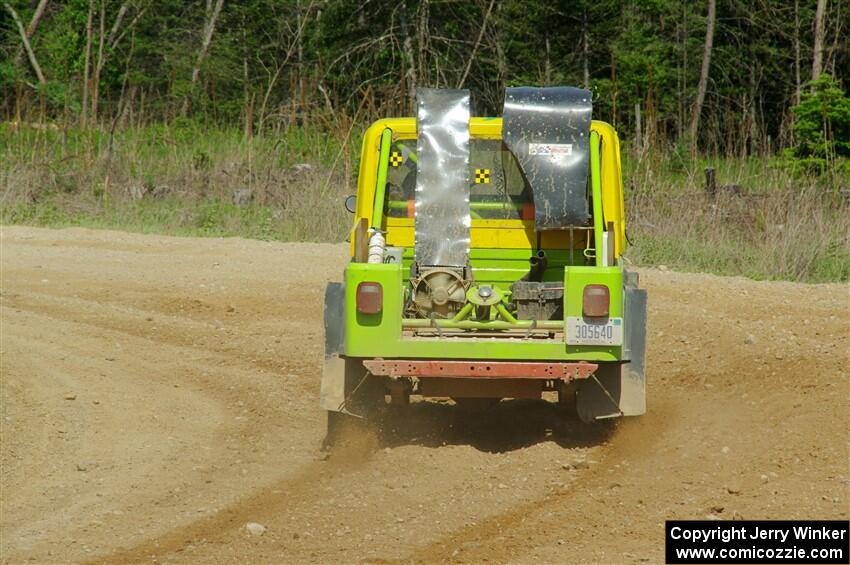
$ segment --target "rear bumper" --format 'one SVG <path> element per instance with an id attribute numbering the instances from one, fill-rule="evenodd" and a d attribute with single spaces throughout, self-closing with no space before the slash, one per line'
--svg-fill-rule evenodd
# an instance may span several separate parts
<path id="1" fill-rule="evenodd" d="M 363 364 L 373 375 L 395 377 L 445 377 L 501 379 L 533 379 L 570 381 L 587 378 L 597 370 L 598 364 L 583 362 L 473 361 L 443 360 L 388 360 L 381 358 L 363 360 Z"/>
<path id="2" fill-rule="evenodd" d="M 321 406 L 326 410 L 356 413 L 357 398 L 379 397 L 388 386 L 416 386 L 422 396 L 492 397 L 535 398 L 544 390 L 576 389 L 576 404 L 580 418 L 586 421 L 611 417 L 640 415 L 646 411 L 644 358 L 645 352 L 646 291 L 629 286 L 624 289 L 624 319 L 626 323 L 623 346 L 609 349 L 586 346 L 571 346 L 545 339 L 419 338 L 404 339 L 394 335 L 362 335 L 363 352 L 350 344 L 346 312 L 346 289 L 341 283 L 330 283 L 326 289 L 325 304 L 325 351 L 321 390 Z M 394 359 L 384 359 L 388 351 L 392 352 Z"/>

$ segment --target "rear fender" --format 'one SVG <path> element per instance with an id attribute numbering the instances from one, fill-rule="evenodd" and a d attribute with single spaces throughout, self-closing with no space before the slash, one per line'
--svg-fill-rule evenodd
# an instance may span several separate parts
<path id="1" fill-rule="evenodd" d="M 576 408 L 579 416 L 584 422 L 621 416 L 635 416 L 644 414 L 646 410 L 645 369 L 647 293 L 645 289 L 639 289 L 629 285 L 625 287 L 624 314 L 626 329 L 622 363 L 601 364 L 595 375 L 583 382 L 579 387 L 576 398 Z"/>

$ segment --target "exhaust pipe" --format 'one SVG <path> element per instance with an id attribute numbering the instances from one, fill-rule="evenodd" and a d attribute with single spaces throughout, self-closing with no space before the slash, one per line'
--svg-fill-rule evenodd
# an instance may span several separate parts
<path id="1" fill-rule="evenodd" d="M 544 250 L 540 250 L 529 259 L 530 265 L 530 270 L 526 280 L 533 282 L 542 282 L 544 273 L 548 265 L 548 259 Z"/>

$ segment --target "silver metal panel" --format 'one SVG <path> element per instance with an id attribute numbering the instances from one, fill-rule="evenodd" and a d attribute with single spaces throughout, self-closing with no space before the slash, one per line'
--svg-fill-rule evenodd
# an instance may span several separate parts
<path id="1" fill-rule="evenodd" d="M 337 282 L 329 282 L 326 287 L 325 292 L 324 315 L 325 357 L 330 357 L 332 353 L 344 353 L 345 333 L 345 288 L 343 283 Z"/>
<path id="2" fill-rule="evenodd" d="M 628 416 L 645 414 L 646 408 L 646 390 L 645 363 L 647 308 L 647 290 L 626 286 L 625 291 L 625 315 L 627 327 L 626 338 L 626 350 L 623 355 L 630 362 L 624 363 L 623 368 L 619 406 L 624 415 Z"/>
<path id="3" fill-rule="evenodd" d="M 558 87 L 542 88 L 521 87 L 506 89 L 503 118 L 503 140 L 518 161 L 531 187 L 535 206 L 536 230 L 551 230 L 586 224 L 590 218 L 588 202 L 589 137 L 592 108 L 592 99 L 589 91 L 571 87 Z"/>
<path id="4" fill-rule="evenodd" d="M 325 297 L 324 322 L 325 350 L 320 395 L 320 405 L 323 409 L 331 411 L 341 411 L 345 398 L 345 359 L 339 356 L 343 353 L 345 338 L 345 291 L 343 283 L 331 282 L 326 286 Z"/>
<path id="5" fill-rule="evenodd" d="M 433 89 L 417 89 L 417 171 L 415 195 L 415 261 L 421 266 L 441 266 L 462 267 L 467 264 L 470 244 L 469 173 L 469 125 L 470 111 L 468 90 Z"/>

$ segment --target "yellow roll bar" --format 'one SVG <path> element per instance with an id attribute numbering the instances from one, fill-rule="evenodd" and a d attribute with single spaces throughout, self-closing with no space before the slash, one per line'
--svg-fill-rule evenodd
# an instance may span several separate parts
<path id="1" fill-rule="evenodd" d="M 381 140 L 384 130 L 391 130 L 393 140 L 405 139 L 413 141 L 416 137 L 416 119 L 411 117 L 382 119 L 375 122 L 368 128 L 363 137 L 357 189 L 357 202 L 353 227 L 351 231 L 351 253 L 354 253 L 354 229 L 362 219 L 366 218 L 366 225 L 372 225 L 376 187 L 379 174 L 379 164 Z M 612 126 L 604 122 L 593 120 L 590 128 L 600 141 L 600 159 L 603 226 L 613 225 L 614 248 L 615 258 L 621 256 L 626 247 L 623 189 L 618 135 Z M 470 234 L 472 248 L 498 248 L 537 249 L 538 243 L 533 220 L 495 220 L 473 219 Z M 387 231 L 387 244 L 402 247 L 412 247 L 414 240 L 414 218 L 383 217 L 382 228 Z M 485 139 L 502 139 L 502 118 L 472 117 L 470 121 L 470 134 L 472 138 Z M 546 249 L 568 248 L 568 232 L 554 231 L 540 232 L 540 247 Z M 597 250 L 598 255 L 605 250 Z"/>

